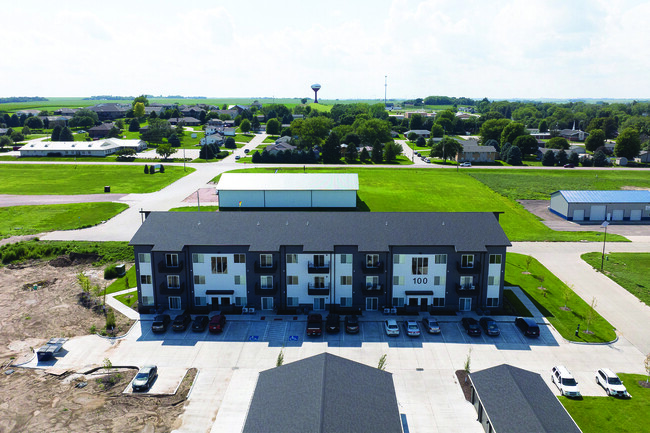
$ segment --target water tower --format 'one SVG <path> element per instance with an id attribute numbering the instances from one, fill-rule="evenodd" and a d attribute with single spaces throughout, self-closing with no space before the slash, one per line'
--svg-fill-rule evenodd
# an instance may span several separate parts
<path id="1" fill-rule="evenodd" d="M 314 92 L 315 96 L 314 103 L 318 104 L 317 93 L 319 89 L 320 91 L 321 86 L 320 84 L 313 84 L 311 87 Z"/>

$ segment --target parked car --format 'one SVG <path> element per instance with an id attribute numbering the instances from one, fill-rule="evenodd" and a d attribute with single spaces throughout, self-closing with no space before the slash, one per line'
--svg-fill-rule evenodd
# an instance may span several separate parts
<path id="1" fill-rule="evenodd" d="M 308 336 L 320 336 L 322 333 L 322 326 L 323 326 L 321 314 L 313 313 L 308 315 L 307 324 L 307 328 L 306 332 Z"/>
<path id="2" fill-rule="evenodd" d="M 435 318 L 427 317 L 425 317 L 422 322 L 425 330 L 429 333 L 432 334 L 437 334 L 441 332 L 440 326 Z"/>
<path id="3" fill-rule="evenodd" d="M 167 328 L 171 322 L 171 317 L 167 314 L 156 315 L 152 324 L 152 332 L 157 333 L 161 333 L 166 332 Z"/>
<path id="4" fill-rule="evenodd" d="M 235 160 L 238 160 L 242 157 L 240 155 L 236 155 L 235 158 Z"/>
<path id="5" fill-rule="evenodd" d="M 536 322 L 532 318 L 524 317 L 517 317 L 515 320 L 515 324 L 522 332 L 526 337 L 535 338 L 539 337 L 540 333 L 540 329 Z"/>
<path id="6" fill-rule="evenodd" d="M 416 337 L 420 336 L 420 330 L 418 325 L 416 321 L 414 320 L 408 320 L 404 322 L 404 325 L 406 333 L 409 337 Z"/>
<path id="7" fill-rule="evenodd" d="M 353 334 L 357 334 L 360 330 L 359 321 L 357 316 L 355 315 L 347 315 L 345 318 L 345 329 L 346 333 Z"/>
<path id="8" fill-rule="evenodd" d="M 485 333 L 490 336 L 500 336 L 500 331 L 496 322 L 492 318 L 488 317 L 482 317 L 479 322 Z"/>
<path id="9" fill-rule="evenodd" d="M 385 331 L 388 336 L 399 336 L 400 332 L 396 320 L 392 319 L 389 319 L 384 322 Z"/>
<path id="10" fill-rule="evenodd" d="M 472 167 L 471 162 L 464 162 L 460 164 L 460 167 Z"/>
<path id="11" fill-rule="evenodd" d="M 172 329 L 179 332 L 181 331 L 185 331 L 191 322 L 191 317 L 189 313 L 185 311 L 174 318 L 172 325 Z"/>
<path id="12" fill-rule="evenodd" d="M 218 314 L 214 316 L 210 319 L 210 320 L 208 328 L 210 333 L 218 333 L 222 332 L 225 328 L 226 320 L 226 316 L 222 314 Z"/>
<path id="13" fill-rule="evenodd" d="M 466 331 L 468 335 L 473 336 L 480 336 L 481 334 L 481 330 L 478 322 L 473 318 L 468 317 L 464 317 L 461 321 L 462 325 Z"/>
<path id="14" fill-rule="evenodd" d="M 250 151 L 250 149 L 245 149 L 244 152 L 246 154 L 248 154 Z"/>
<path id="15" fill-rule="evenodd" d="M 606 392 L 608 396 L 630 397 L 623 383 L 617 375 L 609 369 L 605 368 L 601 368 L 596 373 L 596 381 L 599 385 L 603 387 Z"/>
<path id="16" fill-rule="evenodd" d="M 574 164 L 570 163 L 565 164 L 563 167 L 566 168 L 575 168 Z"/>
<path id="17" fill-rule="evenodd" d="M 133 391 L 147 391 L 151 386 L 155 380 L 157 376 L 157 367 L 154 365 L 149 365 L 141 368 L 135 377 L 132 382 L 132 387 Z"/>
<path id="18" fill-rule="evenodd" d="M 338 333 L 340 330 L 340 317 L 338 314 L 332 313 L 326 317 L 326 331 L 329 333 Z"/>
<path id="19" fill-rule="evenodd" d="M 202 315 L 200 315 L 196 317 L 192 323 L 192 331 L 197 332 L 202 332 L 205 330 L 209 320 L 208 316 Z"/>
<path id="20" fill-rule="evenodd" d="M 564 365 L 559 365 L 552 368 L 552 380 L 556 385 L 560 391 L 561 395 L 569 397 L 580 397 L 581 395 L 578 387 L 578 383 L 572 375 Z"/>

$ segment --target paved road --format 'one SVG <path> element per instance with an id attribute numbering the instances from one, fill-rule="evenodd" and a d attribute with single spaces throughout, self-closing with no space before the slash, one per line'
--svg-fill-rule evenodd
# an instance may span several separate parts
<path id="1" fill-rule="evenodd" d="M 127 194 L 114 194 L 109 193 L 105 194 L 91 194 L 69 195 L 0 195 L 0 207 L 4 207 L 28 205 L 41 205 L 58 204 L 81 203 L 118 201 L 123 198 Z"/>

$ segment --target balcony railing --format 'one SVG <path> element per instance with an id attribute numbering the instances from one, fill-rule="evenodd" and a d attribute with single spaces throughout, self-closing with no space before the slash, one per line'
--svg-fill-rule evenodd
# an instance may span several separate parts
<path id="1" fill-rule="evenodd" d="M 362 283 L 360 286 L 362 293 L 366 295 L 379 295 L 384 293 L 384 286 L 380 284 L 372 284 Z"/>
<path id="2" fill-rule="evenodd" d="M 275 273 L 277 269 L 277 262 L 275 261 L 274 260 L 271 266 L 261 266 L 258 261 L 255 261 L 254 266 L 254 272 L 262 274 L 267 273 Z"/>
<path id="3" fill-rule="evenodd" d="M 379 274 L 384 272 L 384 262 L 378 262 L 374 264 L 369 264 L 365 261 L 362 261 L 361 265 L 362 267 L 362 271 L 366 274 Z"/>
<path id="4" fill-rule="evenodd" d="M 457 269 L 460 274 L 476 274 L 480 273 L 480 262 L 477 261 L 473 262 L 473 263 L 471 267 L 465 266 L 467 267 L 463 267 L 461 261 L 457 262 Z"/>
<path id="5" fill-rule="evenodd" d="M 308 283 L 308 295 L 313 296 L 318 296 L 329 295 L 330 290 L 330 286 L 329 284 L 319 285 L 317 286 L 311 283 Z"/>
<path id="6" fill-rule="evenodd" d="M 330 269 L 330 267 L 329 263 L 319 264 L 318 265 L 313 263 L 314 262 L 308 262 L 308 273 L 310 274 L 329 273 Z"/>
<path id="7" fill-rule="evenodd" d="M 165 281 L 159 284 L 159 293 L 165 295 L 177 295 L 183 293 L 184 293 L 186 286 L 184 282 L 180 283 L 179 287 L 169 287 L 166 281 Z"/>
<path id="8" fill-rule="evenodd" d="M 471 294 L 476 292 L 477 291 L 477 287 L 475 285 L 471 284 L 466 284 L 462 285 L 460 284 L 456 284 L 456 291 L 459 293 L 466 293 Z"/>
<path id="9" fill-rule="evenodd" d="M 182 272 L 184 267 L 184 263 L 183 261 L 179 261 L 177 266 L 168 266 L 165 259 L 158 262 L 158 271 L 161 273 L 178 273 Z"/>
<path id="10" fill-rule="evenodd" d="M 278 290 L 278 283 L 276 282 L 271 286 L 262 286 L 258 281 L 256 284 L 255 282 L 255 287 L 254 291 L 256 295 L 260 295 L 265 296 L 276 294 Z"/>

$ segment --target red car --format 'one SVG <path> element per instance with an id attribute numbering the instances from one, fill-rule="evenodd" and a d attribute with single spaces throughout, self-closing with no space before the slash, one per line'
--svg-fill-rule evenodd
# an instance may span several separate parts
<path id="1" fill-rule="evenodd" d="M 315 314 L 313 313 L 308 315 L 307 326 L 307 332 L 306 330 L 308 336 L 320 336 L 322 333 L 322 329 L 323 325 L 322 318 L 321 314 Z"/>
<path id="2" fill-rule="evenodd" d="M 219 314 L 212 317 L 209 323 L 209 332 L 214 333 L 218 333 L 222 332 L 225 328 L 226 320 L 226 316 L 222 314 Z"/>

